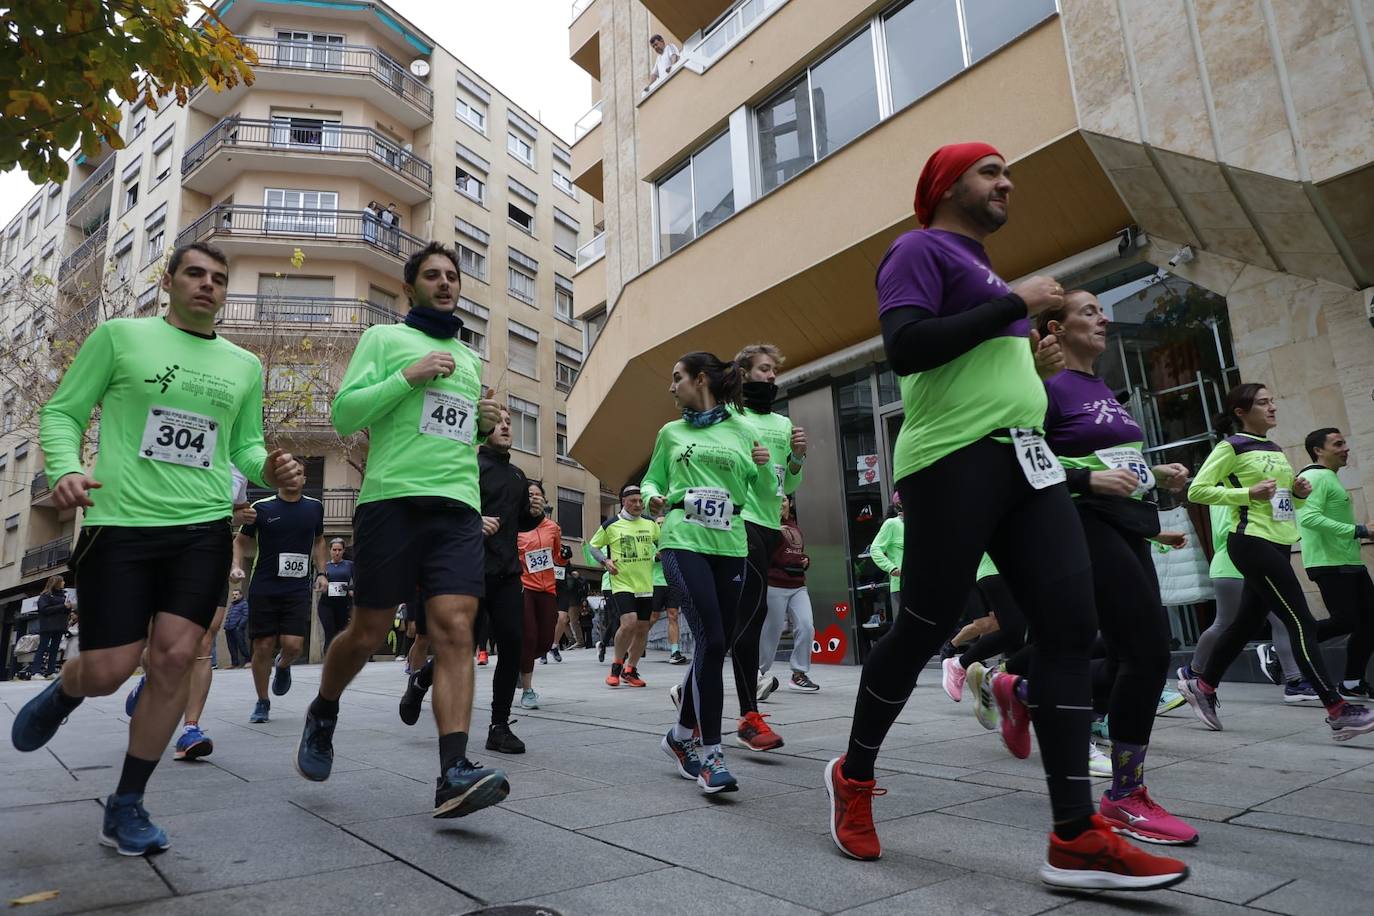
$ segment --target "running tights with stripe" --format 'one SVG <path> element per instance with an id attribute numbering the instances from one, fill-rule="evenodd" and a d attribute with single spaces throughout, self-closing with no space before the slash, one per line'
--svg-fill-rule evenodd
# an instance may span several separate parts
<path id="1" fill-rule="evenodd" d="M 901 605 L 890 630 L 872 649 L 862 672 L 844 770 L 849 779 L 870 780 L 881 743 L 912 692 L 919 673 L 941 645 L 965 606 L 984 550 L 992 557 L 1024 612 L 1038 647 L 1030 661 L 1030 708 L 1045 769 L 1054 821 L 1061 824 L 1086 818 L 1095 811 L 1085 753 L 1091 718 L 1089 651 L 1097 629 L 1089 558 L 1082 528 L 1065 485 L 1035 490 L 1028 484 L 1011 446 L 984 438 L 897 482 L 906 510 L 902 581 L 921 585 L 903 589 Z"/>
<path id="2" fill-rule="evenodd" d="M 754 662 L 758 659 L 762 633 L 767 615 L 767 576 L 771 558 L 781 541 L 781 532 L 750 522 L 745 522 L 748 545 L 748 555 L 745 559 L 744 577 L 730 650 L 735 684 L 739 702 L 741 717 L 758 709 L 757 690 L 759 671 Z"/>
<path id="3" fill-rule="evenodd" d="M 1213 622 L 1198 638 L 1190 666 L 1196 673 L 1205 670 L 1221 636 L 1238 617 L 1246 613 L 1245 607 L 1260 602 L 1259 593 L 1242 579 L 1225 577 L 1211 579 L 1215 597 L 1215 616 Z M 1287 631 L 1275 614 L 1269 614 L 1271 639 L 1281 666 L 1284 680 L 1289 681 L 1301 678 L 1301 672 L 1294 658 Z M 1247 634 L 1248 639 L 1255 634 Z"/>
<path id="4" fill-rule="evenodd" d="M 696 643 L 692 661 L 684 680 L 678 722 L 689 729 L 700 725 L 702 743 L 707 746 L 720 744 L 724 689 L 723 668 L 728 635 L 734 632 L 736 612 L 739 603 L 745 562 L 743 558 L 711 555 L 670 548 L 660 551 L 664 572 L 669 584 L 677 589 L 682 601 L 680 612 L 685 615 Z M 757 647 L 752 658 L 757 661 Z"/>
<path id="5" fill-rule="evenodd" d="M 1295 659 L 1303 675 L 1317 692 L 1323 704 L 1330 707 L 1340 702 L 1340 696 L 1328 675 L 1320 655 L 1318 631 L 1299 582 L 1290 564 L 1290 547 L 1250 535 L 1232 532 L 1228 536 L 1228 555 L 1260 600 L 1254 602 L 1244 602 L 1241 613 L 1219 638 L 1205 669 L 1196 672 L 1207 684 L 1219 685 L 1227 669 L 1243 649 L 1248 638 L 1258 627 L 1264 615 L 1273 613 L 1287 630 Z"/>
<path id="6" fill-rule="evenodd" d="M 1365 569 L 1358 569 L 1353 571 L 1332 572 L 1309 576 L 1316 582 L 1330 617 L 1317 623 L 1318 639 L 1324 640 L 1349 633 L 1344 674 L 1345 680 L 1364 680 L 1371 656 L 1374 652 L 1374 583 Z"/>

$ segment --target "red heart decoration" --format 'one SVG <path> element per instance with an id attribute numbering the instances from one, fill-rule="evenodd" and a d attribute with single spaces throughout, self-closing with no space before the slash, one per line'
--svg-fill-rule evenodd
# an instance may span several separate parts
<path id="1" fill-rule="evenodd" d="M 826 630 L 817 633 L 813 641 L 812 651 L 813 661 L 820 663 L 837 664 L 843 663 L 846 656 L 847 638 L 843 630 L 836 624 L 831 624 Z"/>
<path id="2" fill-rule="evenodd" d="M 850 609 L 848 603 L 838 603 L 834 605 L 834 612 L 838 618 L 843 619 L 846 617 Z"/>

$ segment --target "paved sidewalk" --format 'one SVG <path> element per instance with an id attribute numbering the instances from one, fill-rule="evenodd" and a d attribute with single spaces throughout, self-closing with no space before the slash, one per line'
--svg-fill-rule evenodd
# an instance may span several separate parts
<path id="1" fill-rule="evenodd" d="M 217 743 L 212 757 L 190 765 L 163 758 L 145 803 L 173 840 L 170 851 L 150 859 L 124 859 L 96 842 L 102 801 L 117 780 L 126 734 L 122 694 L 83 704 L 47 749 L 28 755 L 0 747 L 0 901 L 55 888 L 59 898 L 19 909 L 26 916 L 83 912 L 146 914 L 465 913 L 499 902 L 536 901 L 565 914 L 636 912 L 663 914 L 937 913 L 1078 914 L 1117 910 L 1149 914 L 1368 913 L 1374 879 L 1374 736 L 1341 745 L 1329 740 L 1321 709 L 1284 707 L 1267 684 L 1223 687 L 1225 732 L 1207 733 L 1184 708 L 1159 721 L 1150 758 L 1151 787 L 1159 800 L 1200 827 L 1201 845 L 1181 852 L 1194 875 L 1177 890 L 1147 895 L 1070 895 L 1047 892 L 1035 878 L 1044 850 L 1048 809 L 1037 756 L 1019 762 L 939 689 L 938 671 L 927 672 L 880 757 L 879 781 L 890 793 L 874 802 L 885 854 L 879 863 L 843 859 L 828 837 L 821 767 L 845 742 L 858 670 L 823 666 L 812 673 L 825 689 L 815 696 L 781 690 L 765 705 L 787 748 L 764 756 L 728 745 L 727 759 L 742 791 L 709 799 L 672 773 L 656 744 L 673 717 L 665 690 L 681 673 L 656 652 L 641 666 L 650 688 L 609 690 L 591 652 L 575 651 L 535 671 L 543 708 L 519 714 L 513 729 L 530 747 L 524 756 L 498 759 L 482 750 L 492 667 L 479 668 L 473 757 L 508 769 L 513 793 L 504 804 L 461 820 L 430 819 L 438 754 L 429 707 L 414 729 L 400 724 L 395 707 L 404 682 L 398 662 L 369 664 L 344 700 L 333 779 L 307 784 L 291 767 L 304 711 L 318 681 L 319 667 L 297 666 L 291 694 L 274 700 L 270 724 L 248 725 L 253 699 L 248 671 L 218 671 L 203 725 Z M 43 686 L 36 682 L 0 684 L 5 735 L 17 708 Z"/>

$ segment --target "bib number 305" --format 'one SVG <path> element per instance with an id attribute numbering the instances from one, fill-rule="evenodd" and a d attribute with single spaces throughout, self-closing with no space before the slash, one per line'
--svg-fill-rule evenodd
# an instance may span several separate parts
<path id="1" fill-rule="evenodd" d="M 1063 481 L 1067 478 L 1064 469 L 1042 436 L 1033 429 L 1015 428 L 1011 430 L 1015 453 L 1029 484 L 1036 490 L 1043 489 Z"/>
<path id="2" fill-rule="evenodd" d="M 686 491 L 683 501 L 686 522 L 715 530 L 728 531 L 732 530 L 733 503 L 727 490 L 713 488 L 693 488 Z"/>
<path id="3" fill-rule="evenodd" d="M 209 469 L 212 465 L 217 440 L 218 422 L 203 415 L 161 407 L 152 407 L 149 411 L 139 451 L 140 457 L 200 469 Z"/>
<path id="4" fill-rule="evenodd" d="M 420 434 L 446 437 L 465 444 L 472 444 L 475 438 L 476 422 L 476 405 L 469 399 L 453 393 L 430 388 L 426 390 L 421 412 L 419 430 Z"/>
<path id="5" fill-rule="evenodd" d="M 309 558 L 306 554 L 298 553 L 280 553 L 278 560 L 278 576 L 282 578 L 302 578 L 307 575 Z"/>

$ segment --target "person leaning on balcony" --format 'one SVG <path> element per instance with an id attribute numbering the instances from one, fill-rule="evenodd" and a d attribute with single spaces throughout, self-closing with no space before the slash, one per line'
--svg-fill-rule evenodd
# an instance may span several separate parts
<path id="1" fill-rule="evenodd" d="M 377 226 L 382 218 L 380 206 L 376 200 L 370 200 L 363 211 L 363 223 L 365 240 L 369 242 L 375 242 L 377 238 Z"/>
<path id="2" fill-rule="evenodd" d="M 656 56 L 649 75 L 649 81 L 644 90 L 645 94 L 657 83 L 666 78 L 671 71 L 680 62 L 680 50 L 677 46 L 667 42 L 661 34 L 655 34 L 650 38 L 649 45 Z"/>
<path id="3" fill-rule="evenodd" d="M 395 252 L 399 247 L 399 233 L 401 217 L 394 202 L 390 202 L 385 210 L 381 212 L 381 219 L 385 228 L 386 244 Z"/>

